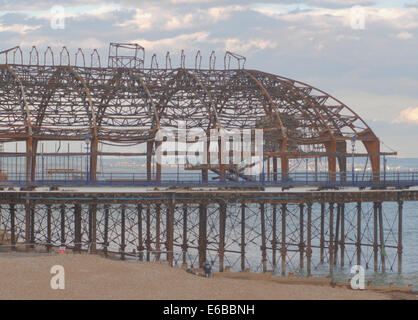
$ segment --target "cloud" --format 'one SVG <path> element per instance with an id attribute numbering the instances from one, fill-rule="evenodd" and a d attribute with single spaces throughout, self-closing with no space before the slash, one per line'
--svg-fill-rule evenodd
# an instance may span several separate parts
<path id="1" fill-rule="evenodd" d="M 394 120 L 393 119 L 392 123 L 407 123 L 418 124 L 418 107 L 412 107 L 402 110 L 398 117 Z"/>
<path id="2" fill-rule="evenodd" d="M 257 51 L 275 48 L 278 46 L 279 42 L 274 40 L 266 39 L 258 39 L 244 40 L 237 38 L 229 38 L 227 39 L 219 39 L 216 41 L 225 43 L 225 50 L 226 50 L 238 53 L 244 53 L 248 55 L 253 53 Z"/>
<path id="3" fill-rule="evenodd" d="M 30 31 L 33 31 L 40 28 L 40 26 L 39 25 L 35 26 L 26 25 L 22 24 L 16 24 L 5 26 L 4 27 L 1 23 L 0 25 L 0 32 L 8 32 L 17 33 L 23 35 L 24 35 Z"/>
<path id="4" fill-rule="evenodd" d="M 183 34 L 170 38 L 164 38 L 156 40 L 139 39 L 133 40 L 131 42 L 140 44 L 146 48 L 146 50 L 175 50 L 191 48 L 196 48 L 196 44 L 200 43 L 207 42 L 210 34 L 209 32 L 197 32 L 190 34 Z"/>
<path id="5" fill-rule="evenodd" d="M 225 21 L 229 19 L 233 13 L 246 10 L 246 7 L 238 5 L 231 5 L 229 6 L 210 7 L 205 9 L 199 9 L 188 11 L 177 9 L 177 8 L 164 10 L 159 6 L 150 6 L 143 8 L 135 8 L 135 13 L 131 19 L 115 24 L 115 26 L 134 29 L 138 32 L 146 32 L 151 30 L 156 31 L 158 30 L 169 31 L 184 29 L 200 28 L 204 26 L 209 26 L 217 23 L 221 21 Z"/>

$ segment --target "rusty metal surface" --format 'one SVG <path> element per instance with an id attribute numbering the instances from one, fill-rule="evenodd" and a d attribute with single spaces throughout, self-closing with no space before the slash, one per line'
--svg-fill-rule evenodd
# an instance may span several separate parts
<path id="1" fill-rule="evenodd" d="M 41 55 L 34 46 L 29 55 L 28 63 L 19 46 L 0 53 L 0 115 L 0 141 L 27 141 L 27 156 L 34 154 L 39 141 L 53 140 L 65 141 L 84 140 L 87 134 L 92 140 L 91 176 L 94 181 L 97 158 L 97 143 L 102 142 L 124 143 L 128 142 L 143 143 L 154 141 L 156 131 L 161 127 L 177 127 L 178 121 L 187 121 L 187 128 L 200 128 L 206 131 L 212 128 L 263 128 L 267 141 L 266 151 L 277 157 L 281 157 L 285 167 L 286 158 L 297 157 L 298 152 L 307 152 L 307 157 L 325 151 L 329 159 L 329 171 L 336 172 L 336 153 L 344 154 L 346 144 L 353 136 L 364 144 L 374 172 L 379 171 L 379 140 L 363 119 L 340 101 L 323 91 L 301 82 L 261 71 L 244 69 L 246 58 L 228 51 L 225 56 L 223 69 L 215 69 L 216 56 L 213 52 L 209 60 L 210 69 L 202 69 L 200 51 L 195 58 L 195 68 L 185 68 L 185 53 L 182 53 L 180 68 L 172 68 L 170 54 L 167 53 L 165 68 L 159 66 L 155 55 L 149 68 L 144 68 L 145 49 L 139 45 L 112 43 L 109 48 L 108 66 L 104 66 L 96 49 L 88 58 L 80 48 L 72 58 L 65 46 L 58 55 L 49 48 Z"/>

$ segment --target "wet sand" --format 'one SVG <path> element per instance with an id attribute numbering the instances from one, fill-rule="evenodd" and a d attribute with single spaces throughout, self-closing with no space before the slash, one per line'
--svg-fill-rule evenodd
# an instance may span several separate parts
<path id="1" fill-rule="evenodd" d="M 261 280 L 251 280 L 216 278 L 207 279 L 190 274 L 179 268 L 171 268 L 165 264 L 128 261 L 116 261 L 97 256 L 82 254 L 52 255 L 31 255 L 19 253 L 0 253 L 0 299 L 164 299 L 172 300 L 195 299 L 222 299 L 245 300 L 272 299 L 366 299 L 392 299 L 393 295 L 368 291 L 356 291 L 344 288 L 312 285 L 294 285 L 282 284 Z M 51 290 L 50 281 L 53 276 L 49 271 L 53 265 L 62 265 L 65 270 L 65 290 Z"/>

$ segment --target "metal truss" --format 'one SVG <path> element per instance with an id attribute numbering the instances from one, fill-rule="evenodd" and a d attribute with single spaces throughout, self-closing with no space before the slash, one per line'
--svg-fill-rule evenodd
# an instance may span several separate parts
<path id="1" fill-rule="evenodd" d="M 306 200 L 302 197 L 289 202 L 272 200 L 264 201 L 259 198 L 249 202 L 237 198 L 233 201 L 227 197 L 218 197 L 214 200 L 197 201 L 176 199 L 155 200 L 151 197 L 135 203 L 90 201 L 90 204 L 68 199 L 41 202 L 24 204 L 14 201 L 0 205 L 0 244 L 15 248 L 22 245 L 28 248 L 41 245 L 48 248 L 64 246 L 75 251 L 102 252 L 106 255 L 115 254 L 122 259 L 135 259 L 143 261 L 166 261 L 173 266 L 201 267 L 207 261 L 222 272 L 227 268 L 237 271 L 265 272 L 272 270 L 281 275 L 295 274 L 305 275 L 333 273 L 335 269 L 356 264 L 378 272 L 402 271 L 402 228 L 403 202 L 365 201 L 353 202 L 349 199 L 332 202 Z"/>
<path id="2" fill-rule="evenodd" d="M 172 68 L 170 56 L 167 52 L 165 69 L 160 67 L 154 55 L 149 69 L 144 66 L 145 51 L 140 45 L 111 43 L 109 50 L 108 66 L 101 66 L 101 59 L 96 49 L 87 59 L 80 48 L 76 53 L 73 60 L 65 46 L 59 53 L 59 63 L 55 64 L 57 57 L 49 47 L 44 53 L 42 63 L 37 49 L 33 46 L 26 64 L 19 46 L 0 53 L 2 60 L 0 67 L 0 141 L 27 141 L 27 177 L 33 181 L 38 141 L 61 141 L 84 140 L 87 135 L 91 140 L 91 180 L 95 179 L 97 164 L 97 147 L 99 142 L 128 143 L 147 143 L 153 145 L 156 132 L 160 127 L 177 127 L 178 121 L 186 121 L 188 128 L 199 128 L 207 131 L 214 128 L 263 128 L 273 158 L 281 158 L 282 172 L 288 172 L 288 161 L 292 151 L 296 154 L 310 148 L 325 151 L 328 155 L 329 172 L 336 172 L 338 163 L 341 172 L 346 172 L 346 141 L 354 138 L 363 143 L 370 157 L 373 172 L 379 172 L 380 141 L 364 120 L 345 104 L 323 91 L 298 81 L 255 70 L 245 70 L 245 57 L 229 52 L 224 56 L 224 70 L 215 68 L 216 55 L 212 52 L 209 63 L 209 69 L 202 69 L 200 51 L 195 58 L 195 68 L 185 68 L 185 54 L 182 52 L 180 68 Z M 236 61 L 237 66 L 234 70 L 231 60 Z"/>

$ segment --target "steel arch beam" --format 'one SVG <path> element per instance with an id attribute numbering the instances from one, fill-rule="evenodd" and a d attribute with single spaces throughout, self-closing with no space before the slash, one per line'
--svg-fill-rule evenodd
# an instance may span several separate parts
<path id="1" fill-rule="evenodd" d="M 287 152 L 287 134 L 279 114 L 276 105 L 273 101 L 270 95 L 266 89 L 258 79 L 254 77 L 251 73 L 246 70 L 242 70 L 242 72 L 249 76 L 252 80 L 262 90 L 263 94 L 268 101 L 270 105 L 273 109 L 274 114 L 278 122 L 282 137 L 281 150 L 283 152 Z M 288 178 L 289 168 L 289 160 L 287 156 L 281 156 L 281 163 L 282 179 L 285 180 Z"/>
<path id="2" fill-rule="evenodd" d="M 25 124 L 27 133 L 26 142 L 26 177 L 27 183 L 34 179 L 34 171 L 36 155 L 36 142 L 33 138 L 33 135 L 30 110 L 27 102 L 25 90 L 21 81 L 19 77 L 16 73 L 11 67 L 10 65 L 6 65 L 5 67 L 11 75 L 12 74 L 19 86 L 20 93 L 21 105 L 23 104 L 22 113 L 23 111 L 23 116 L 25 120 Z"/>
<path id="3" fill-rule="evenodd" d="M 95 181 L 97 172 L 97 162 L 98 140 L 98 131 L 97 126 L 96 115 L 92 99 L 91 93 L 87 86 L 85 81 L 80 74 L 75 71 L 71 66 L 67 66 L 68 71 L 81 83 L 84 89 L 88 101 L 90 116 L 91 143 L 90 154 L 90 170 L 89 177 L 90 175 L 90 180 Z"/>

